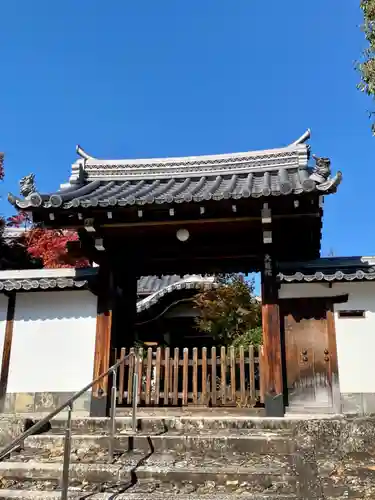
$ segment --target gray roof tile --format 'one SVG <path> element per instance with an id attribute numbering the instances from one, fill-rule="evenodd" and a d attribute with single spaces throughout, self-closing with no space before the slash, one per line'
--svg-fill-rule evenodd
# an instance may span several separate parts
<path id="1" fill-rule="evenodd" d="M 314 192 L 325 194 L 334 192 L 341 180 L 341 172 L 330 178 L 329 164 L 327 175 L 313 175 L 313 170 L 308 165 L 310 150 L 305 141 L 310 137 L 308 131 L 302 138 L 289 146 L 277 149 L 220 155 L 142 160 L 101 160 L 91 157 L 79 149 L 80 159 L 73 164 L 70 185 L 54 193 L 43 195 L 35 192 L 30 194 L 23 199 L 10 195 L 9 201 L 20 209 L 30 209 L 41 206 L 48 208 L 100 207 L 199 202 L 212 200 L 254 198 Z"/>
<path id="2" fill-rule="evenodd" d="M 22 291 L 26 292 L 30 291 L 51 290 L 74 289 L 84 289 L 88 287 L 90 282 L 97 276 L 98 268 L 87 268 L 89 269 L 68 270 L 64 269 L 60 270 L 54 270 L 51 274 L 50 270 L 29 270 L 12 272 L 4 271 L 0 272 L 0 293 L 5 293 L 11 291 Z M 202 288 L 206 289 L 216 286 L 214 278 L 197 275 L 187 275 L 183 276 L 173 275 L 159 276 L 144 276 L 139 279 L 137 285 L 137 290 L 138 296 L 142 297 L 137 303 L 137 313 L 150 308 L 166 295 L 177 290 L 198 290 Z"/>
<path id="3" fill-rule="evenodd" d="M 35 200 L 31 197 L 27 200 L 16 200 L 16 204 L 21 208 L 27 208 L 44 204 L 45 207 L 50 208 L 62 206 L 64 208 L 81 207 L 85 208 L 92 207 L 126 206 L 135 205 L 181 203 L 228 199 L 255 198 L 293 194 L 316 191 L 322 194 L 327 194 L 334 191 L 342 178 L 340 174 L 321 184 L 317 184 L 309 178 L 308 173 L 303 170 L 296 169 L 287 171 L 278 171 L 244 175 L 210 176 L 204 176 L 192 178 L 125 181 L 94 181 L 74 191 L 65 192 L 61 191 L 52 195 L 43 202 L 43 197 Z"/>
<path id="4" fill-rule="evenodd" d="M 281 283 L 331 282 L 336 281 L 368 281 L 375 280 L 375 257 L 334 257 L 330 258 L 322 258 L 317 260 L 299 263 L 281 263 L 279 266 L 280 271 L 278 278 Z"/>

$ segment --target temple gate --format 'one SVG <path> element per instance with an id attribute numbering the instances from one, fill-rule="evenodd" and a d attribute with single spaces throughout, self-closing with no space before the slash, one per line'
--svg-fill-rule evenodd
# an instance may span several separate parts
<path id="1" fill-rule="evenodd" d="M 281 334 L 277 276 L 278 263 L 317 259 L 320 255 L 323 195 L 334 193 L 341 179 L 341 172 L 331 178 L 329 159 L 315 157 L 316 166 L 309 167 L 310 149 L 307 143 L 310 136 L 309 131 L 288 147 L 252 152 L 179 158 L 136 160 L 103 160 L 94 158 L 78 147 L 77 152 L 80 158 L 73 164 L 69 182 L 54 193 L 40 194 L 34 184 L 34 176 L 27 176 L 22 183 L 22 199 L 9 194 L 9 200 L 15 207 L 32 213 L 34 222 L 53 228 L 77 229 L 80 238 L 78 250 L 100 266 L 97 284 L 98 308 L 94 372 L 94 378 L 109 368 L 111 349 L 122 347 L 124 335 L 130 342 L 133 337 L 136 318 L 137 280 L 142 275 L 226 273 L 231 272 L 262 272 L 262 311 L 264 362 L 263 366 L 265 407 L 267 416 L 284 416 L 285 356 Z M 107 410 L 108 383 L 104 380 L 92 395 L 92 415 L 105 415 Z"/>

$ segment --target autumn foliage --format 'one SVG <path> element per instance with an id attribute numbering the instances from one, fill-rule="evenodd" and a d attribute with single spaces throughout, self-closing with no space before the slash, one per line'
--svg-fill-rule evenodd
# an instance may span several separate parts
<path id="1" fill-rule="evenodd" d="M 261 315 L 261 308 L 260 301 L 255 297 L 254 290 L 254 282 L 245 278 L 242 274 L 231 274 L 218 278 L 218 287 L 210 290 L 204 290 L 196 295 L 194 300 L 196 309 L 199 309 L 200 314 L 196 321 L 199 330 L 208 334 L 214 338 L 219 344 L 236 346 L 241 343 L 259 345 L 262 340 Z"/>
<path id="2" fill-rule="evenodd" d="M 78 259 L 67 252 L 67 243 L 78 240 L 77 233 L 72 231 L 52 230 L 36 227 L 26 232 L 23 240 L 26 248 L 31 257 L 40 260 L 44 268 L 58 268 L 81 267 L 87 267 L 89 264 L 87 260 L 82 258 Z"/>
<path id="3" fill-rule="evenodd" d="M 23 248 L 30 259 L 30 265 L 47 268 L 88 267 L 89 263 L 85 258 L 78 258 L 69 253 L 67 247 L 68 242 L 77 241 L 78 237 L 77 233 L 73 231 L 46 229 L 39 226 L 33 226 L 26 213 L 21 211 L 15 215 L 10 217 L 6 221 L 6 227 L 26 228 L 25 233 L 15 241 L 13 241 L 13 251 L 16 244 L 19 248 Z"/>

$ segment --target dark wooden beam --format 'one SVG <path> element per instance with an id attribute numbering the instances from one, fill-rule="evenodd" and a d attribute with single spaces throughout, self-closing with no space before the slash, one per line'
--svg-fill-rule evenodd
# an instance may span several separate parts
<path id="1" fill-rule="evenodd" d="M 111 342 L 112 328 L 113 292 L 112 274 L 109 266 L 104 263 L 99 267 L 99 272 L 97 286 L 98 296 L 95 350 L 94 360 L 93 379 L 94 380 L 109 369 L 110 365 Z M 109 393 L 108 386 L 108 376 L 93 386 L 90 415 L 92 416 L 103 417 L 107 416 L 108 408 L 108 397 Z"/>
<path id="2" fill-rule="evenodd" d="M 6 322 L 4 343 L 3 350 L 2 363 L 0 377 L 0 411 L 4 411 L 5 400 L 7 389 L 8 378 L 9 374 L 10 360 L 12 344 L 14 321 L 15 313 L 16 297 L 16 293 L 9 294 Z"/>
<path id="3" fill-rule="evenodd" d="M 264 386 L 264 400 L 267 417 L 283 417 L 285 412 L 284 406 L 282 354 L 280 320 L 280 314 L 278 300 L 278 288 L 276 266 L 274 259 L 272 229 L 272 215 L 268 205 L 265 205 L 262 211 L 263 239 L 264 249 L 264 267 L 262 273 L 262 317 L 263 339 L 263 350 L 264 356 L 262 365 Z"/>
<path id="4" fill-rule="evenodd" d="M 252 216 L 241 217 L 226 217 L 206 218 L 186 219 L 188 220 L 181 219 L 152 221 L 132 222 L 118 222 L 108 223 L 108 222 L 100 224 L 100 228 L 119 228 L 163 226 L 186 226 L 206 224 L 215 224 L 232 223 L 255 222 L 260 221 L 260 217 Z M 317 211 L 312 213 L 300 214 L 285 214 L 275 215 L 274 219 L 280 220 L 285 219 L 298 219 L 303 217 L 312 218 L 320 218 L 320 215 Z"/>
<path id="5" fill-rule="evenodd" d="M 114 315 L 114 323 L 112 347 L 119 349 L 126 347 L 133 347 L 135 339 L 135 324 L 137 316 L 137 276 L 134 271 L 137 267 L 136 261 L 135 257 L 130 256 L 125 259 L 125 266 L 124 262 L 115 264 L 116 268 L 115 278 L 116 286 L 120 291 L 116 299 L 116 307 Z"/>
<path id="6" fill-rule="evenodd" d="M 322 304 L 326 310 L 330 310 L 333 306 L 333 304 L 346 303 L 348 300 L 349 294 L 341 294 L 334 296 L 317 296 L 305 297 L 279 298 L 279 303 L 281 312 L 281 316 L 285 316 L 289 314 L 296 314 L 297 309 L 300 319 L 304 318 L 304 312 L 309 308 L 306 306 L 312 302 Z M 309 319 L 308 315 L 305 319 Z"/>

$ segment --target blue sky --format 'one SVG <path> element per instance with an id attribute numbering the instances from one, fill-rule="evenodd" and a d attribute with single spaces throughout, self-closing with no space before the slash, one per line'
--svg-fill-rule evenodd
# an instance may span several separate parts
<path id="1" fill-rule="evenodd" d="M 1 70 L 0 89 L 0 150 L 6 153 L 6 180 L 0 188 L 4 198 L 7 191 L 17 191 L 19 177 L 35 171 L 39 190 L 52 190 L 68 179 L 70 165 L 76 158 L 74 148 L 78 142 L 92 155 L 106 157 L 150 157 L 235 152 L 288 145 L 309 127 L 313 130 L 311 143 L 314 154 L 331 157 L 333 170 L 342 170 L 345 178 L 338 193 L 326 199 L 322 254 L 353 255 L 375 253 L 374 208 L 375 199 L 373 188 L 375 139 L 371 135 L 367 111 L 373 104 L 357 90 L 358 75 L 353 68 L 365 44 L 358 26 L 362 20 L 358 0 L 270 1 L 240 0 L 142 0 L 132 1 L 66 0 L 62 2 L 13 0 L 2 3 L 1 12 L 0 49 Z M 0 211 L 10 215 L 11 208 L 3 198 Z"/>

